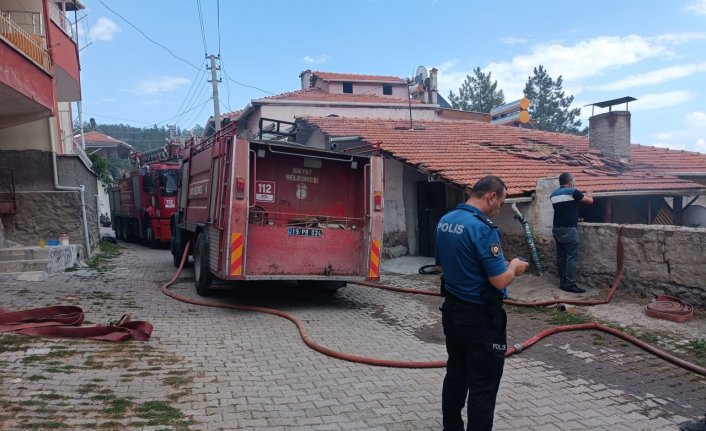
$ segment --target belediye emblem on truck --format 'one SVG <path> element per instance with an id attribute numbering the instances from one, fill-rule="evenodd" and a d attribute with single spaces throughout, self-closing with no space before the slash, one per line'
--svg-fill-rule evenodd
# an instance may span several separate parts
<path id="1" fill-rule="evenodd" d="M 306 199 L 306 198 L 308 194 L 308 186 L 304 183 L 299 183 L 297 186 L 296 193 L 296 197 L 301 200 Z"/>

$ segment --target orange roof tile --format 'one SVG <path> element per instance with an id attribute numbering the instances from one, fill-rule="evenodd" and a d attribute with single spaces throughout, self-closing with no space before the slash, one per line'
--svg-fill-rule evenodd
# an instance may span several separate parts
<path id="1" fill-rule="evenodd" d="M 271 100 L 285 100 L 308 101 L 322 102 L 357 103 L 394 104 L 408 104 L 408 99 L 401 99 L 390 96 L 381 96 L 370 94 L 352 94 L 348 93 L 340 94 L 333 94 L 317 88 L 311 88 L 307 89 L 284 93 L 259 99 L 260 101 Z M 418 104 L 422 102 L 412 99 L 411 104 Z M 257 104 L 258 100 L 253 101 Z"/>
<path id="2" fill-rule="evenodd" d="M 581 187 L 595 192 L 692 189 L 703 186 L 665 174 L 677 167 L 681 170 L 690 169 L 706 173 L 706 154 L 687 153 L 675 158 L 671 154 L 676 152 L 633 145 L 633 157 L 627 165 L 605 158 L 598 151 L 589 149 L 587 137 L 494 125 L 473 121 L 414 121 L 414 129 L 409 130 L 409 121 L 359 118 L 308 117 L 303 119 L 330 136 L 359 136 L 367 143 L 380 146 L 382 150 L 407 163 L 438 174 L 457 185 L 470 186 L 485 175 L 492 174 L 501 176 L 506 183 L 511 196 L 522 195 L 534 191 L 537 179 L 557 176 L 564 172 L 573 172 Z"/>
<path id="3" fill-rule="evenodd" d="M 96 131 L 92 131 L 84 133 L 84 139 L 87 146 L 109 146 L 111 147 L 121 145 L 131 147 L 130 145 L 125 142 L 112 137 L 100 132 Z M 78 134 L 74 137 L 78 137 L 80 140 L 80 134 Z"/>
<path id="4" fill-rule="evenodd" d="M 329 72 L 313 71 L 311 74 L 325 81 L 350 81 L 354 82 L 365 81 L 370 81 L 400 84 L 406 84 L 406 80 L 402 78 L 393 76 L 375 75 L 354 74 L 346 73 L 337 73 Z"/>

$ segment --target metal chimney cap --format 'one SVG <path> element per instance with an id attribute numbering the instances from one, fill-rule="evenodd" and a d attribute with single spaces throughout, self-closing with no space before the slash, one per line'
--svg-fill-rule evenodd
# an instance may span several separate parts
<path id="1" fill-rule="evenodd" d="M 591 104 L 583 105 L 586 106 L 598 106 L 596 107 L 604 108 L 624 103 L 628 103 L 634 101 L 638 99 L 628 96 L 620 98 L 604 101 Z"/>

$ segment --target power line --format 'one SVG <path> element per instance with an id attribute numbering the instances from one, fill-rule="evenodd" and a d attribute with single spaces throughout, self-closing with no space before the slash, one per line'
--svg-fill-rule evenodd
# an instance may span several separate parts
<path id="1" fill-rule="evenodd" d="M 221 41 L 220 20 L 220 0 L 217 0 L 217 23 L 218 43 L 218 55 L 220 58 L 221 50 Z"/>
<path id="2" fill-rule="evenodd" d="M 196 122 L 197 119 L 201 114 L 207 103 L 211 101 L 212 99 L 213 98 L 209 98 L 200 105 L 201 106 L 201 110 L 194 116 L 193 117 L 189 117 L 190 121 L 185 121 L 182 123 L 187 124 L 194 122 Z M 195 109 L 199 107 L 200 106 L 197 106 L 192 109 Z"/>
<path id="3" fill-rule="evenodd" d="M 208 86 L 208 81 L 202 81 L 201 86 L 196 89 L 195 90 L 183 111 L 179 114 L 173 117 L 175 122 L 181 122 L 185 117 L 187 113 L 192 112 L 197 102 L 199 96 L 204 96 L 204 90 L 207 90 Z M 207 91 L 205 95 L 210 100 L 211 96 Z"/>
<path id="4" fill-rule="evenodd" d="M 227 101 L 228 106 L 230 102 L 231 92 L 230 86 L 227 78 L 224 81 L 226 87 L 227 93 L 227 97 L 226 99 Z M 220 58 L 221 65 L 221 69 L 224 75 L 226 75 L 225 65 L 223 60 L 224 59 Z M 232 111 L 229 107 L 228 110 Z"/>
<path id="5" fill-rule="evenodd" d="M 187 64 L 196 69 L 199 69 L 199 67 L 187 60 L 177 55 L 165 46 L 159 43 L 147 36 L 144 32 L 131 22 L 105 4 L 104 0 L 98 0 L 104 7 L 116 15 L 136 30 L 143 36 L 148 40 L 154 44 L 162 48 L 175 58 Z"/>
<path id="6" fill-rule="evenodd" d="M 185 108 L 185 103 L 190 99 L 189 95 L 190 95 L 192 90 L 196 90 L 197 87 L 195 87 L 196 83 L 202 78 L 202 74 L 206 72 L 205 68 L 203 69 L 200 68 L 195 77 L 193 81 L 182 102 L 177 110 L 176 117 L 182 112 L 182 108 Z M 205 64 L 205 58 L 201 65 L 202 68 Z"/>
<path id="7" fill-rule="evenodd" d="M 255 86 L 244 84 L 233 79 L 227 74 L 225 70 L 223 70 L 224 76 L 229 80 L 241 86 L 258 90 L 265 93 L 272 95 L 276 95 L 276 93 L 273 93 Z"/>
<path id="8" fill-rule="evenodd" d="M 201 2 L 200 0 L 196 0 L 199 18 L 200 27 L 205 54 L 208 55 L 208 52 L 206 40 L 205 31 L 203 20 L 203 15 Z"/>

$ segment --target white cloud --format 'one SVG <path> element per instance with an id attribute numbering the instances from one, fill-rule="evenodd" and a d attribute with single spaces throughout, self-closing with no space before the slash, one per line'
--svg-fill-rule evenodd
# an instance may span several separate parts
<path id="1" fill-rule="evenodd" d="M 682 90 L 668 92 L 647 94 L 637 97 L 637 101 L 630 103 L 631 111 L 635 111 L 655 109 L 680 105 L 696 97 L 696 96 L 693 92 Z"/>
<path id="2" fill-rule="evenodd" d="M 654 146 L 679 150 L 683 150 L 696 151 L 706 153 L 706 112 L 696 111 L 686 115 L 683 121 L 684 127 L 678 130 L 656 132 L 651 135 L 653 139 L 658 142 Z"/>
<path id="3" fill-rule="evenodd" d="M 523 44 L 527 43 L 527 39 L 515 37 L 501 37 L 500 39 L 501 43 L 506 44 Z"/>
<path id="4" fill-rule="evenodd" d="M 693 2 L 684 7 L 684 10 L 695 13 L 696 14 L 702 15 L 706 15 L 706 0 L 697 0 Z"/>
<path id="5" fill-rule="evenodd" d="M 695 145 L 696 151 L 706 153 L 706 139 L 702 138 L 698 138 L 700 139 L 697 139 Z"/>
<path id="6" fill-rule="evenodd" d="M 325 63 L 330 60 L 331 60 L 331 57 L 327 55 L 321 55 L 321 56 L 317 58 L 308 55 L 303 58 L 303 59 L 305 63 L 312 64 L 321 64 Z"/>
<path id="7" fill-rule="evenodd" d="M 551 77 L 555 79 L 562 75 L 567 93 L 577 95 L 583 88 L 581 80 L 591 77 L 599 76 L 613 69 L 638 63 L 648 59 L 675 55 L 672 50 L 673 46 L 695 40 L 706 38 L 706 33 L 670 33 L 651 37 L 637 35 L 619 36 L 603 36 L 582 40 L 572 45 L 564 45 L 560 43 L 535 44 L 528 53 L 515 56 L 510 61 L 492 62 L 485 67 L 483 71 L 491 71 L 500 88 L 505 92 L 506 99 L 513 100 L 521 97 L 527 78 L 533 74 L 533 68 L 539 65 L 543 65 Z M 440 75 L 439 85 L 444 95 L 450 90 L 457 91 L 466 75 L 471 72 L 443 68 L 439 65 Z M 455 79 L 441 78 L 445 75 L 449 75 Z"/>
<path id="8" fill-rule="evenodd" d="M 114 34 L 122 30 L 114 22 L 109 19 L 104 17 L 99 17 L 93 27 L 90 28 L 90 33 L 92 40 L 109 41 L 113 39 Z"/>
<path id="9" fill-rule="evenodd" d="M 700 129 L 706 132 L 706 112 L 702 112 L 696 111 L 698 112 L 693 112 L 687 115 L 686 119 L 686 123 L 687 127 L 694 129 Z"/>
<path id="10" fill-rule="evenodd" d="M 153 95 L 174 90 L 184 86 L 190 83 L 188 79 L 179 77 L 163 76 L 142 80 L 130 91 L 133 93 L 139 95 Z"/>
<path id="11" fill-rule="evenodd" d="M 591 87 L 593 89 L 607 91 L 620 91 L 632 88 L 648 85 L 653 85 L 663 83 L 675 79 L 687 77 L 693 74 L 701 72 L 706 72 L 706 61 L 698 64 L 689 64 L 664 68 L 641 74 L 631 75 L 616 81 L 603 85 Z"/>

